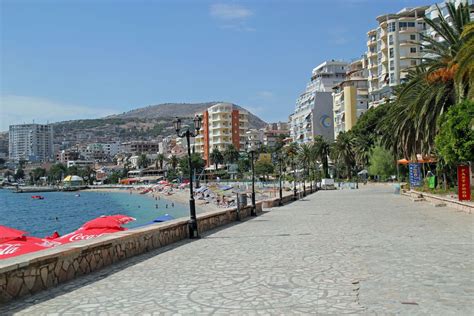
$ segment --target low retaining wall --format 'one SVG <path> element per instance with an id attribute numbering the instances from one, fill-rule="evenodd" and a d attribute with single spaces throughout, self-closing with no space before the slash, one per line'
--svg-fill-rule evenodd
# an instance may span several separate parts
<path id="1" fill-rule="evenodd" d="M 280 206 L 280 199 L 278 198 L 273 198 L 262 201 L 262 207 L 265 208 L 271 208 Z M 290 195 L 283 196 L 281 205 L 285 205 L 295 201 L 295 196 L 294 198 L 293 191 Z M 317 191 L 314 187 L 311 191 L 311 187 L 307 187 L 305 192 L 306 196 Z M 303 191 L 298 191 L 297 193 L 296 200 L 297 200 L 303 197 L 302 195 Z"/>
<path id="2" fill-rule="evenodd" d="M 469 214 L 474 214 L 474 206 L 464 202 L 452 200 L 447 198 L 441 197 L 436 195 L 418 191 L 414 190 L 404 192 L 404 195 L 411 196 L 409 197 L 415 198 L 420 197 L 427 201 L 435 204 L 440 203 L 446 204 L 446 206 L 452 208 L 465 212 Z"/>
<path id="3" fill-rule="evenodd" d="M 144 227 L 107 235 L 91 240 L 81 241 L 53 248 L 0 261 L 0 304 L 27 295 L 42 291 L 73 279 L 77 277 L 100 269 L 127 258 L 137 255 L 189 238 L 188 219 L 178 219 L 167 222 L 151 225 Z M 239 212 L 236 208 L 220 211 L 216 211 L 204 213 L 197 216 L 199 232 L 202 233 L 213 229 L 250 216 L 251 212 L 251 206 L 244 206 Z M 257 213 L 262 212 L 262 202 L 257 202 Z"/>

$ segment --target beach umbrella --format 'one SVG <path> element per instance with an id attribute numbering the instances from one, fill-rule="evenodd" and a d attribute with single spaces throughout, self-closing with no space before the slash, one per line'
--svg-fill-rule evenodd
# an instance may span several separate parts
<path id="1" fill-rule="evenodd" d="M 33 237 L 22 236 L 17 238 L 6 241 L 0 243 L 0 259 L 5 259 L 17 256 L 42 250 L 51 248 L 60 244 L 60 243 L 44 239 Z"/>
<path id="2" fill-rule="evenodd" d="M 168 214 L 167 214 L 160 216 L 154 219 L 153 222 L 157 223 L 158 222 L 163 222 L 175 219 L 174 217 Z"/>
<path id="3" fill-rule="evenodd" d="M 122 224 L 126 224 L 128 223 L 136 220 L 135 218 L 125 215 L 118 214 L 116 215 L 111 215 L 107 217 L 112 218 L 114 218 L 120 222 Z"/>
<path id="4" fill-rule="evenodd" d="M 15 229 L 5 226 L 0 225 L 0 242 L 21 237 L 25 235 L 26 233 L 27 232 Z"/>
<path id="5" fill-rule="evenodd" d="M 128 229 L 121 226 L 125 224 L 136 219 L 125 215 L 112 215 L 110 216 L 102 216 L 87 222 L 75 231 L 53 240 L 62 244 L 83 240 L 93 239 L 104 235 L 118 232 L 123 231 Z"/>

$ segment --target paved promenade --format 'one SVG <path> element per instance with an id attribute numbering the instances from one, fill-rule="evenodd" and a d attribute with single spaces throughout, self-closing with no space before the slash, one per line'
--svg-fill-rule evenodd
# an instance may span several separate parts
<path id="1" fill-rule="evenodd" d="M 405 197 L 394 195 L 390 186 L 356 190 L 323 191 L 284 207 L 274 209 L 258 217 L 209 234 L 197 241 L 186 242 L 135 258 L 73 281 L 52 290 L 6 306 L 1 314 L 16 313 L 27 315 L 55 313 L 66 315 L 89 314 L 111 315 L 128 314 L 208 314 L 220 315 L 301 314 L 397 314 L 473 315 L 474 311 L 474 217 L 448 208 L 436 208 L 427 203 L 415 203 Z"/>

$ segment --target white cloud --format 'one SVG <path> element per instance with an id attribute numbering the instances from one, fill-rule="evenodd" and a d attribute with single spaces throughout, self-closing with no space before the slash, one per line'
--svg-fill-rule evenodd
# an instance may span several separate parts
<path id="1" fill-rule="evenodd" d="M 247 20 L 254 15 L 253 11 L 243 6 L 234 4 L 224 4 L 215 4 L 211 5 L 209 11 L 210 15 L 218 21 L 220 27 L 224 29 L 228 29 L 236 31 L 240 31 L 249 32 L 255 31 L 255 28 L 251 27 L 247 25 Z"/>
<path id="2" fill-rule="evenodd" d="M 53 101 L 48 99 L 26 96 L 8 95 L 0 96 L 0 131 L 8 130 L 8 126 L 12 124 L 17 124 L 26 123 L 34 121 L 39 123 L 54 122 L 66 120 L 103 117 L 118 112 L 109 108 L 90 107 L 86 106 L 67 104 Z"/>
<path id="3" fill-rule="evenodd" d="M 218 19 L 227 20 L 243 20 L 255 14 L 249 9 L 239 5 L 231 4 L 214 4 L 210 6 L 210 15 Z"/>

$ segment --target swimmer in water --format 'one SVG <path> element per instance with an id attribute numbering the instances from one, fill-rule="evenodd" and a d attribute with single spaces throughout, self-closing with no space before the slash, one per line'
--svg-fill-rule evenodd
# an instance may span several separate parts
<path id="1" fill-rule="evenodd" d="M 168 204 L 166 204 L 166 208 L 168 208 Z"/>
<path id="2" fill-rule="evenodd" d="M 156 208 L 158 209 L 158 204 L 156 204 L 155 207 Z"/>
<path id="3" fill-rule="evenodd" d="M 138 205 L 138 208 L 140 208 L 140 205 Z"/>
<path id="4" fill-rule="evenodd" d="M 58 221 L 60 219 L 57 217 L 55 217 L 55 220 Z"/>
<path id="5" fill-rule="evenodd" d="M 174 207 L 174 202 L 173 203 L 172 201 L 171 206 Z"/>

